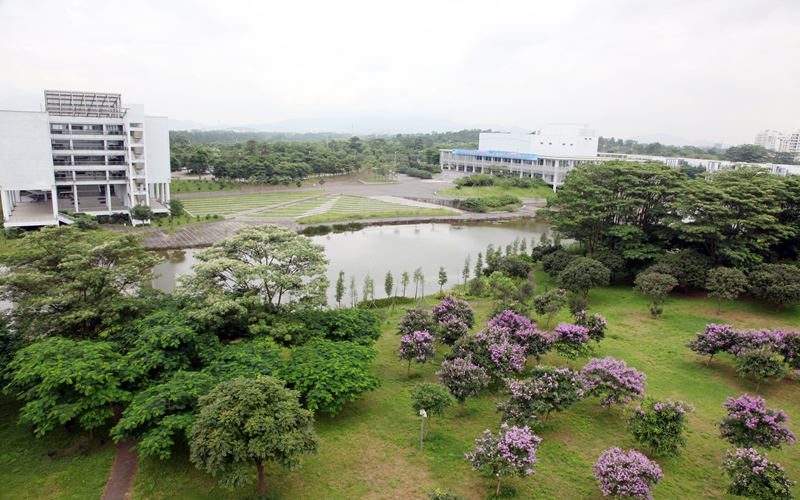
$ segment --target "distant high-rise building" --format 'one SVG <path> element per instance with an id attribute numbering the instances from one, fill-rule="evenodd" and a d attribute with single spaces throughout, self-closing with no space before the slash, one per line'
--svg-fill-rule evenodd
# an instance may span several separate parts
<path id="1" fill-rule="evenodd" d="M 764 147 L 766 149 L 782 152 L 795 153 L 800 153 L 800 131 L 790 134 L 772 130 L 763 130 L 757 134 L 754 143 L 755 145 Z"/>
<path id="2" fill-rule="evenodd" d="M 135 205 L 148 205 L 155 213 L 166 212 L 169 200 L 170 164 L 169 141 L 167 118 L 146 116 L 142 105 L 123 106 L 120 94 L 85 92 L 45 91 L 45 112 L 0 111 L 0 193 L 2 197 L 3 217 L 6 226 L 41 226 L 72 222 L 62 212 L 77 212 L 95 215 L 128 214 Z"/>

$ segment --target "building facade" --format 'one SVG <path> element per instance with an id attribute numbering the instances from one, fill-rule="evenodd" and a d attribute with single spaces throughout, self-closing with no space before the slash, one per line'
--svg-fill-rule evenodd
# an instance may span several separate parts
<path id="1" fill-rule="evenodd" d="M 782 152 L 800 154 L 800 131 L 793 133 L 784 133 L 772 130 L 763 130 L 757 134 L 754 143 L 757 146 L 761 146 L 767 149 Z"/>
<path id="2" fill-rule="evenodd" d="M 65 212 L 84 213 L 93 215 L 130 214 L 131 208 L 137 205 L 149 206 L 155 214 L 168 212 L 170 172 L 168 118 L 147 116 L 142 105 L 123 106 L 120 94 L 84 92 L 45 91 L 45 110 L 40 112 L 0 110 L 0 196 L 2 200 L 4 222 L 6 226 L 41 226 L 72 222 Z"/>
<path id="3" fill-rule="evenodd" d="M 524 178 L 540 178 L 555 189 L 562 184 L 568 171 L 578 164 L 585 163 L 596 163 L 598 159 L 597 151 L 599 142 L 598 133 L 586 125 L 551 125 L 531 134 L 507 133 L 480 133 L 479 150 L 466 150 L 460 149 L 440 150 L 440 165 L 443 169 L 471 173 L 485 173 L 506 172 Z"/>

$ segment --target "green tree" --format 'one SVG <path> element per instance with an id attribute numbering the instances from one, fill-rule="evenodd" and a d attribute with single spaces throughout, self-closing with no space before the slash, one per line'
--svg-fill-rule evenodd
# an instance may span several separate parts
<path id="1" fill-rule="evenodd" d="M 769 152 L 762 146 L 747 144 L 743 144 L 739 146 L 732 146 L 725 150 L 724 159 L 735 162 L 752 163 L 760 163 L 766 161 L 769 156 Z"/>
<path id="2" fill-rule="evenodd" d="M 150 221 L 153 217 L 153 211 L 148 205 L 138 204 L 131 207 L 130 212 L 131 219 L 145 223 L 146 221 Z"/>
<path id="3" fill-rule="evenodd" d="M 445 417 L 447 409 L 455 405 L 457 401 L 448 388 L 441 384 L 426 382 L 415 384 L 411 392 L 412 402 L 412 407 L 416 415 L 419 415 L 420 411 L 424 409 L 429 418 L 434 416 L 441 417 Z"/>
<path id="4" fill-rule="evenodd" d="M 327 303 L 326 291 L 328 284 L 325 272 L 328 261 L 324 256 L 324 247 L 289 229 L 271 225 L 245 227 L 238 230 L 235 236 L 221 240 L 208 249 L 195 255 L 200 262 L 192 267 L 196 275 L 181 276 L 181 292 L 200 299 L 202 306 L 190 313 L 197 319 L 214 323 L 219 315 L 233 314 L 246 315 L 266 304 L 278 314 L 296 309 L 315 308 L 323 307 Z"/>
<path id="5" fill-rule="evenodd" d="M 800 268 L 784 264 L 765 264 L 749 275 L 749 289 L 755 297 L 777 304 L 776 312 L 780 312 L 782 306 L 793 306 L 800 303 Z"/>
<path id="6" fill-rule="evenodd" d="M 563 307 L 567 302 L 565 290 L 561 289 L 552 289 L 534 297 L 533 301 L 534 305 L 534 309 L 538 315 L 547 317 L 547 324 L 548 328 L 552 319 Z"/>
<path id="7" fill-rule="evenodd" d="M 410 282 L 410 277 L 408 272 L 404 270 L 401 276 L 401 285 L 403 289 L 403 297 L 407 296 L 406 295 L 406 289 Z"/>
<path id="8" fill-rule="evenodd" d="M 673 276 L 657 272 L 643 272 L 638 275 L 634 281 L 635 285 L 634 289 L 646 295 L 648 299 L 648 304 L 651 314 L 654 318 L 663 313 L 663 305 L 669 293 L 677 286 L 678 282 Z"/>
<path id="9" fill-rule="evenodd" d="M 72 338 L 94 338 L 118 331 L 125 322 L 136 314 L 137 298 L 131 293 L 153 279 L 152 268 L 163 259 L 145 249 L 138 235 L 96 231 L 84 232 L 71 226 L 45 228 L 26 233 L 21 243 L 14 252 L 3 255 L 0 260 L 7 270 L 0 278 L 0 298 L 16 304 L 11 313 L 15 329 L 23 336 L 36 337 L 59 335 Z"/>
<path id="10" fill-rule="evenodd" d="M 345 404 L 358 398 L 363 392 L 376 389 L 380 386 L 380 381 L 369 369 L 370 363 L 377 353 L 374 349 L 345 341 L 335 342 L 327 340 L 319 340 L 294 349 L 282 373 L 282 377 L 289 385 L 303 394 L 307 407 L 311 410 L 320 410 L 333 416 L 343 409 Z"/>
<path id="11" fill-rule="evenodd" d="M 208 170 L 210 159 L 210 152 L 206 149 L 201 147 L 196 149 L 189 157 L 187 163 L 187 167 L 190 173 L 200 176 Z"/>
<path id="12" fill-rule="evenodd" d="M 718 300 L 718 305 L 717 314 L 721 314 L 721 306 L 723 301 L 736 300 L 740 294 L 744 293 L 747 289 L 748 280 L 744 273 L 737 269 L 723 267 L 719 267 L 709 271 L 705 287 L 708 291 L 708 296 Z"/>
<path id="13" fill-rule="evenodd" d="M 345 292 L 344 275 L 344 271 L 340 270 L 336 284 L 335 293 L 335 299 L 337 303 L 337 307 L 341 309 L 341 301 L 344 296 Z"/>
<path id="14" fill-rule="evenodd" d="M 351 301 L 351 308 L 355 308 L 357 304 L 358 294 L 355 277 L 351 277 L 350 282 L 349 289 L 349 293 Z"/>
<path id="15" fill-rule="evenodd" d="M 384 290 L 386 294 L 387 298 L 391 296 L 393 290 L 394 284 L 394 279 L 392 275 L 391 271 L 387 271 L 384 282 Z"/>
<path id="16" fill-rule="evenodd" d="M 606 286 L 610 283 L 610 271 L 603 264 L 596 260 L 589 258 L 578 258 L 567 265 L 565 269 L 558 274 L 558 286 L 569 291 L 582 295 L 585 300 L 588 300 L 588 293 L 591 288 Z"/>
<path id="17" fill-rule="evenodd" d="M 439 270 L 438 277 L 438 281 L 437 281 L 440 286 L 440 292 L 442 291 L 443 287 L 447 282 L 448 281 L 448 277 L 445 269 L 442 265 Z"/>
<path id="18" fill-rule="evenodd" d="M 369 300 L 374 301 L 374 280 L 370 276 L 368 272 L 364 279 L 363 296 L 363 301 L 366 302 Z"/>
<path id="19" fill-rule="evenodd" d="M 466 287 L 470 276 L 471 268 L 471 255 L 468 255 L 465 260 L 464 267 L 463 267 L 461 275 L 464 286 L 464 291 L 466 291 Z"/>
<path id="20" fill-rule="evenodd" d="M 302 456 L 317 452 L 319 442 L 313 430 L 312 412 L 301 408 L 297 393 L 285 388 L 283 382 L 275 378 L 262 376 L 256 379 L 239 378 L 219 384 L 208 394 L 199 399 L 199 413 L 191 432 L 191 460 L 197 468 L 212 474 L 222 473 L 222 484 L 232 489 L 248 482 L 250 467 L 254 464 L 257 469 L 260 497 L 265 495 L 264 462 L 273 461 L 285 469 L 293 469 L 299 467 Z"/>
<path id="21" fill-rule="evenodd" d="M 476 278 L 483 275 L 483 257 L 481 252 L 479 252 L 478 255 L 475 266 L 474 274 Z"/>
<path id="22" fill-rule="evenodd" d="M 170 221 L 170 227 L 173 228 L 173 219 L 182 216 L 185 212 L 185 208 L 183 202 L 179 199 L 175 198 L 171 198 L 168 205 Z"/>
<path id="23" fill-rule="evenodd" d="M 669 399 L 665 401 L 660 401 L 647 396 L 640 405 L 629 411 L 628 430 L 633 436 L 635 441 L 650 448 L 658 456 L 669 456 L 676 457 L 681 454 L 680 447 L 686 447 L 686 441 L 684 435 L 687 425 L 687 414 L 694 411 L 693 406 L 681 401 L 673 401 Z"/>
<path id="24" fill-rule="evenodd" d="M 424 284 L 424 275 L 421 268 L 418 268 L 414 271 L 413 278 L 415 285 L 415 294 L 414 298 L 416 299 L 418 295 L 418 291 L 421 284 Z M 424 290 L 423 293 L 424 296 Z"/>
<path id="25" fill-rule="evenodd" d="M 20 423 L 32 426 L 35 436 L 40 437 L 57 426 L 75 420 L 91 434 L 94 429 L 103 425 L 113 416 L 111 404 L 129 402 L 133 394 L 125 388 L 139 376 L 120 351 L 119 346 L 111 342 L 79 341 L 61 338 L 47 338 L 20 350 L 7 368 L 7 379 L 11 380 L 4 390 L 5 394 L 12 394 L 25 403 L 20 412 Z"/>

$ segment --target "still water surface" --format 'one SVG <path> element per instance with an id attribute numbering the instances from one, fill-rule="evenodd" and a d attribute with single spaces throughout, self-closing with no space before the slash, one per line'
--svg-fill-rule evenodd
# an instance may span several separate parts
<path id="1" fill-rule="evenodd" d="M 526 239 L 528 251 L 538 241 L 542 233 L 550 231 L 546 223 L 528 220 L 507 223 L 483 223 L 463 225 L 439 224 L 428 224 L 368 227 L 360 231 L 311 237 L 313 241 L 324 246 L 326 258 L 330 261 L 327 274 L 331 284 L 328 293 L 330 305 L 334 303 L 335 284 L 340 270 L 345 272 L 345 302 L 349 303 L 349 286 L 351 277 L 355 277 L 360 301 L 365 276 L 369 273 L 375 284 L 375 298 L 385 298 L 384 285 L 386 273 L 391 271 L 398 294 L 402 294 L 400 280 L 402 272 L 407 271 L 413 279 L 405 295 L 414 296 L 413 272 L 420 267 L 425 277 L 425 293 L 430 294 L 438 289 L 438 269 L 443 266 L 448 276 L 447 288 L 462 283 L 461 275 L 467 255 L 471 257 L 471 273 L 474 269 L 478 251 L 484 254 L 489 243 L 504 249 L 518 237 Z M 191 266 L 197 262 L 194 256 L 201 249 L 187 249 L 159 252 L 167 258 L 166 262 L 157 266 L 154 271 L 162 275 L 154 281 L 154 288 L 170 292 L 177 284 L 178 276 L 191 273 Z"/>

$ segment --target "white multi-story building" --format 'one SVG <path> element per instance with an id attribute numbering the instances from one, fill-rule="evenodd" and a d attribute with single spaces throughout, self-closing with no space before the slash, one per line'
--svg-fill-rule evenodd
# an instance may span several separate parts
<path id="1" fill-rule="evenodd" d="M 478 150 L 446 149 L 440 150 L 440 165 L 443 169 L 474 173 L 490 173 L 502 171 L 508 171 L 522 178 L 541 178 L 555 189 L 562 184 L 565 176 L 575 165 L 583 163 L 594 163 L 598 161 L 597 153 L 599 140 L 597 132 L 586 125 L 551 125 L 531 134 L 509 133 L 480 133 Z"/>
<path id="2" fill-rule="evenodd" d="M 170 172 L 169 136 L 167 118 L 146 116 L 142 105 L 123 106 L 120 94 L 81 92 L 45 91 L 45 110 L 40 112 L 0 110 L 0 192 L 5 226 L 40 226 L 72 222 L 63 212 L 87 213 L 93 215 L 128 214 L 134 205 L 148 205 L 156 213 L 168 211 Z"/>
<path id="3" fill-rule="evenodd" d="M 782 152 L 800 154 L 800 131 L 788 134 L 772 130 L 763 130 L 757 134 L 754 143 L 755 145 L 764 147 L 766 149 Z"/>

